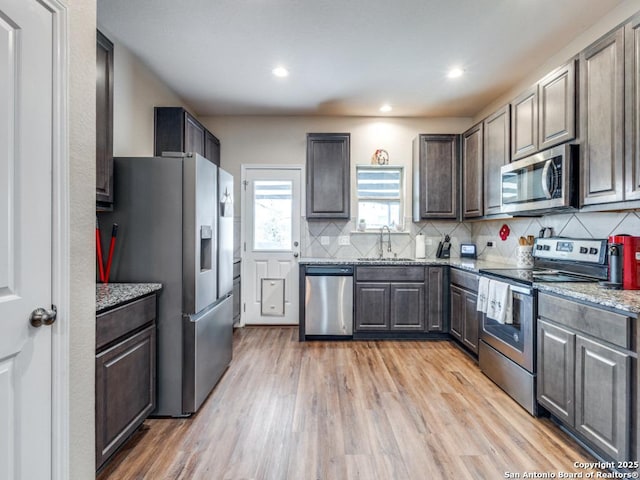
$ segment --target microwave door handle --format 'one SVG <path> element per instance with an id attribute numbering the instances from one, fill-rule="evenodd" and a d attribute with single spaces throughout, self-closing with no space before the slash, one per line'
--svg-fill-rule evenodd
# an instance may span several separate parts
<path id="1" fill-rule="evenodd" d="M 548 177 L 549 169 L 551 168 L 552 160 L 547 160 L 542 170 L 541 183 L 543 191 L 547 199 L 551 199 L 552 195 L 549 184 Z"/>

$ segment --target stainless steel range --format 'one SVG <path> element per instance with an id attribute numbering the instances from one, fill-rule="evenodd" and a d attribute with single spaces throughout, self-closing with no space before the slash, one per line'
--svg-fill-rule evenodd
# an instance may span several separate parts
<path id="1" fill-rule="evenodd" d="M 534 267 L 529 269 L 508 268 L 502 269 L 480 269 L 480 275 L 493 282 L 506 283 L 509 287 L 510 302 L 511 306 L 507 321 L 503 318 L 495 319 L 486 313 L 482 314 L 482 326 L 480 335 L 479 362 L 482 371 L 529 412 L 533 415 L 537 415 L 537 407 L 535 387 L 536 368 L 535 361 L 536 342 L 537 294 L 534 284 L 545 282 L 593 282 L 607 279 L 608 269 L 606 254 L 607 240 L 579 239 L 553 237 L 536 239 L 533 247 Z"/>

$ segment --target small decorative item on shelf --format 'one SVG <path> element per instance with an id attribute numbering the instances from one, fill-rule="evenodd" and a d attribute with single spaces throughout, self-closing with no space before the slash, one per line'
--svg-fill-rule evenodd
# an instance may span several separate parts
<path id="1" fill-rule="evenodd" d="M 389 155 L 387 151 L 382 149 L 377 149 L 372 156 L 371 160 L 371 164 L 376 165 L 388 165 L 389 161 Z"/>
<path id="2" fill-rule="evenodd" d="M 358 231 L 364 232 L 366 229 L 366 222 L 364 219 L 360 219 L 358 226 Z"/>

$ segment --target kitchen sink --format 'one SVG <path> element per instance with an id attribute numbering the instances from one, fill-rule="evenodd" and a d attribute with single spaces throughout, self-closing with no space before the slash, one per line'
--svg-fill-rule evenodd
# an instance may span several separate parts
<path id="1" fill-rule="evenodd" d="M 388 258 L 368 257 L 362 257 L 357 259 L 357 260 L 362 261 L 368 261 L 377 262 L 381 261 L 386 262 L 400 262 L 415 261 L 415 259 L 409 258 L 401 258 L 403 257 L 395 258 Z"/>

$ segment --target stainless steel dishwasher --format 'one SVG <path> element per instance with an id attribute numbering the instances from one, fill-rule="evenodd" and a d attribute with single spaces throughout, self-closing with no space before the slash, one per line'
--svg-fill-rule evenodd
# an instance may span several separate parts
<path id="1" fill-rule="evenodd" d="M 353 336 L 353 278 L 354 266 L 339 266 L 307 266 L 305 274 L 305 336 Z"/>

